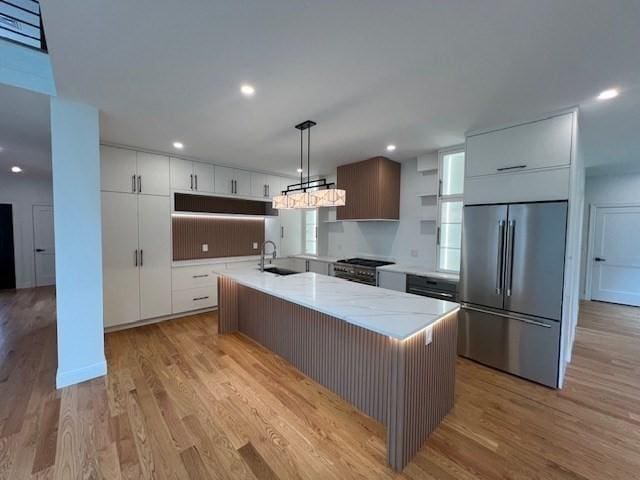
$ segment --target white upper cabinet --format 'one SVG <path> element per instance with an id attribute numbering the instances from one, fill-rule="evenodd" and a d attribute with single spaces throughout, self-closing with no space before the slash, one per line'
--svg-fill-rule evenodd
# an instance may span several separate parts
<path id="1" fill-rule="evenodd" d="M 171 188 L 174 190 L 186 190 L 210 193 L 214 191 L 214 169 L 213 165 L 200 162 L 194 162 L 186 160 L 171 158 Z"/>
<path id="2" fill-rule="evenodd" d="M 168 196 L 170 188 L 170 179 L 169 158 L 162 156 L 139 152 L 131 150 L 106 146 L 101 146 L 101 190 L 106 191 L 128 193 L 140 193 L 144 194 Z"/>
<path id="3" fill-rule="evenodd" d="M 214 190 L 214 169 L 213 165 L 199 162 L 193 162 L 194 187 L 194 191 L 212 193 Z"/>
<path id="4" fill-rule="evenodd" d="M 171 188 L 175 190 L 193 190 L 193 162 L 191 161 L 181 159 L 171 158 L 170 162 L 171 178 Z"/>
<path id="5" fill-rule="evenodd" d="M 268 176 L 260 173 L 252 172 L 251 175 L 251 196 L 258 198 L 269 198 L 267 191 L 267 180 Z"/>
<path id="6" fill-rule="evenodd" d="M 571 162 L 572 137 L 574 113 L 568 113 L 546 119 L 467 137 L 466 142 L 466 176 L 471 177 L 525 171 L 553 167 L 568 167 Z"/>
<path id="7" fill-rule="evenodd" d="M 131 150 L 105 146 L 100 146 L 101 162 L 101 190 L 105 191 L 129 193 L 135 193 L 137 189 L 136 184 L 137 180 L 136 157 L 136 152 Z"/>
<path id="8" fill-rule="evenodd" d="M 267 186 L 268 198 L 270 199 L 276 195 L 280 195 L 282 188 L 282 183 L 288 183 L 288 181 L 280 177 L 267 175 L 266 182 L 267 180 Z"/>
<path id="9" fill-rule="evenodd" d="M 214 191 L 217 193 L 248 197 L 252 196 L 251 189 L 251 172 L 224 167 L 214 166 Z"/>
<path id="10" fill-rule="evenodd" d="M 216 193 L 227 194 L 235 194 L 235 170 L 230 168 L 224 167 L 214 166 L 214 190 Z"/>
<path id="11" fill-rule="evenodd" d="M 170 170 L 168 157 L 139 152 L 137 154 L 137 172 L 138 176 L 137 187 L 138 193 L 153 195 L 169 196 L 170 192 Z"/>
<path id="12" fill-rule="evenodd" d="M 269 200 L 274 196 L 279 195 L 283 188 L 283 184 L 292 183 L 289 180 L 276 176 L 252 172 L 251 175 L 251 195 L 257 198 Z"/>
<path id="13" fill-rule="evenodd" d="M 235 194 L 246 197 L 251 195 L 251 172 L 242 170 L 235 170 L 235 174 L 236 184 Z"/>

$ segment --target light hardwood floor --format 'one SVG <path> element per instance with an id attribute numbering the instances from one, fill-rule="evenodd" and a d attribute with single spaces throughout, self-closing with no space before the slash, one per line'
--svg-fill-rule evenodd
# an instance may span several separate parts
<path id="1" fill-rule="evenodd" d="M 0 479 L 54 478 L 194 478 L 323 479 L 336 478 L 493 479 L 640 479 L 640 309 L 593 303 L 583 303 L 573 362 L 568 371 L 565 390 L 553 391 L 463 360 L 458 361 L 456 406 L 401 476 L 385 466 L 385 443 L 383 426 L 362 414 L 267 351 L 238 335 L 216 337 L 214 314 L 201 315 L 106 335 L 109 376 L 57 391 L 54 387 L 56 357 L 53 289 L 47 288 L 6 292 L 0 294 Z"/>

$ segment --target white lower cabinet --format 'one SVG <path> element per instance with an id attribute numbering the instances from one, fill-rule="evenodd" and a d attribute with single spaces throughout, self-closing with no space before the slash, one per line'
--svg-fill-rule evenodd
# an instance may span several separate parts
<path id="1" fill-rule="evenodd" d="M 383 288 L 404 292 L 406 292 L 406 274 L 404 273 L 383 271 L 377 271 L 378 279 L 378 287 Z"/>
<path id="2" fill-rule="evenodd" d="M 325 275 L 329 275 L 329 263 L 321 261 L 315 260 L 307 260 L 308 271 L 316 273 Z"/>
<path id="3" fill-rule="evenodd" d="M 169 197 L 110 192 L 102 192 L 103 265 L 104 327 L 111 327 L 170 314 L 171 310 L 170 203 Z"/>
<path id="4" fill-rule="evenodd" d="M 217 280 L 218 276 L 212 273 L 213 265 L 195 265 L 197 266 L 174 267 L 172 270 L 172 312 L 176 314 L 198 309 L 209 308 L 217 306 Z"/>
<path id="5" fill-rule="evenodd" d="M 138 266 L 138 211 L 137 207 L 138 195 L 130 193 L 122 193 L 102 192 L 102 235 L 103 257 L 103 285 L 104 325 L 107 327 L 134 322 L 140 319 L 140 270 Z"/>
<path id="6" fill-rule="evenodd" d="M 171 238 L 170 201 L 169 197 L 152 196 L 140 196 L 138 206 L 138 215 L 140 258 L 140 318 L 145 319 L 157 317 L 171 313 Z"/>
<path id="7" fill-rule="evenodd" d="M 214 285 L 172 292 L 173 309 L 173 313 L 176 314 L 184 312 L 217 306 L 217 280 Z"/>

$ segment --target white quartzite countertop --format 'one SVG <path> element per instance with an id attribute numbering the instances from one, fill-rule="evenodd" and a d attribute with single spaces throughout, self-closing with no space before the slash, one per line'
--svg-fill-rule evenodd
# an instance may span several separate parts
<path id="1" fill-rule="evenodd" d="M 310 272 L 284 276 L 263 273 L 254 268 L 237 269 L 229 270 L 221 267 L 218 271 L 214 267 L 214 272 L 232 279 L 242 285 L 343 320 L 366 329 L 401 340 L 405 339 L 422 330 L 460 307 L 457 303 L 413 295 L 352 282 L 337 278 Z"/>

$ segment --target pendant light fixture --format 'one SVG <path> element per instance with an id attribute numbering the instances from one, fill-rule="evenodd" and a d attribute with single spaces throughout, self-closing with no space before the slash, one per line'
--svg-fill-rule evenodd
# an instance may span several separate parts
<path id="1" fill-rule="evenodd" d="M 296 184 L 288 185 L 286 190 L 282 190 L 281 195 L 274 196 L 272 202 L 273 209 L 301 209 L 342 206 L 346 205 L 346 190 L 336 189 L 334 183 L 328 183 L 326 178 L 310 179 L 310 129 L 317 123 L 308 119 L 294 127 L 300 131 L 300 166 L 298 170 L 300 173 L 300 182 Z M 304 182 L 304 170 L 303 166 L 304 152 L 304 131 L 307 130 L 307 177 Z"/>

